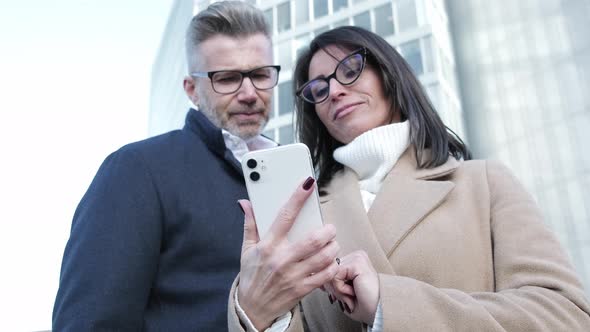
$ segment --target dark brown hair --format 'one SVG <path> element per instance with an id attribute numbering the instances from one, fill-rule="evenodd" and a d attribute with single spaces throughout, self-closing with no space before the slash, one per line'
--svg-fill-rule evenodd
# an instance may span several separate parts
<path id="1" fill-rule="evenodd" d="M 465 144 L 453 131 L 446 127 L 432 105 L 422 86 L 402 56 L 383 38 L 362 28 L 350 26 L 344 26 L 322 33 L 314 38 L 307 49 L 301 52 L 296 62 L 293 79 L 294 92 L 309 80 L 308 74 L 310 61 L 315 53 L 331 45 L 352 51 L 363 47 L 367 49 L 367 64 L 376 70 L 382 81 L 384 94 L 390 96 L 392 107 L 390 111 L 392 115 L 399 110 L 401 121 L 408 120 L 410 125 L 410 141 L 416 152 L 418 168 L 431 168 L 444 164 L 451 155 L 458 159 L 471 159 L 471 154 Z M 314 166 L 319 173 L 318 184 L 320 188 L 326 185 L 330 180 L 343 166 L 333 159 L 333 151 L 343 144 L 332 137 L 315 112 L 315 105 L 306 102 L 300 98 L 296 98 L 296 132 L 300 141 L 308 146 L 311 152 Z M 427 148 L 431 153 L 424 153 Z"/>

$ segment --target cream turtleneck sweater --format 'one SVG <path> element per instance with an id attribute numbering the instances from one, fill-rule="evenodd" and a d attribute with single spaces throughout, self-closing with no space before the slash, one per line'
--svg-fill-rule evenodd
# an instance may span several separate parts
<path id="1" fill-rule="evenodd" d="M 359 179 L 359 185 L 364 206 L 367 211 L 372 204 L 378 192 L 385 177 L 396 163 L 399 158 L 409 146 L 409 121 L 399 122 L 375 128 L 360 135 L 348 144 L 336 149 L 333 154 L 335 160 L 355 171 Z"/>

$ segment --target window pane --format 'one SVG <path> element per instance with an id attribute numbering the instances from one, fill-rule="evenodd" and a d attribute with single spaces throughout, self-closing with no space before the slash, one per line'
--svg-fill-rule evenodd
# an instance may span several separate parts
<path id="1" fill-rule="evenodd" d="M 277 7 L 277 28 L 278 32 L 280 32 L 288 30 L 291 28 L 291 21 L 290 2 L 285 2 Z"/>
<path id="2" fill-rule="evenodd" d="M 427 93 L 431 102 L 436 110 L 438 111 L 439 107 L 439 92 L 440 88 L 438 83 L 434 84 L 433 84 L 426 87 Z"/>
<path id="3" fill-rule="evenodd" d="M 275 130 L 273 129 L 267 129 L 269 130 L 265 130 L 262 134 L 263 135 L 271 139 L 271 140 L 275 140 Z"/>
<path id="4" fill-rule="evenodd" d="M 433 40 L 431 36 L 429 36 L 423 39 L 424 49 L 425 71 L 428 72 L 433 72 L 435 71 L 434 64 L 434 57 L 433 48 L 432 46 Z"/>
<path id="5" fill-rule="evenodd" d="M 307 34 L 303 34 L 296 37 L 294 46 L 296 55 L 298 57 L 300 51 L 309 47 L 309 44 L 312 38 L 310 33 L 305 33 Z"/>
<path id="6" fill-rule="evenodd" d="M 284 145 L 285 144 L 289 144 L 294 142 L 293 128 L 291 124 L 279 128 L 279 143 Z"/>
<path id="7" fill-rule="evenodd" d="M 288 70 L 292 67 L 291 46 L 291 39 L 288 39 L 278 43 L 278 51 L 279 65 L 281 65 L 281 70 L 284 71 Z"/>
<path id="8" fill-rule="evenodd" d="M 338 10 L 346 8 L 348 5 L 347 0 L 333 0 L 333 12 L 337 12 Z"/>
<path id="9" fill-rule="evenodd" d="M 341 20 L 340 20 L 333 23 L 333 27 L 335 28 L 337 27 L 350 25 L 349 22 L 348 18 L 346 18 Z"/>
<path id="10" fill-rule="evenodd" d="M 394 34 L 394 27 L 392 5 L 389 3 L 382 6 L 376 8 L 374 12 L 375 18 L 375 32 L 379 35 L 383 37 L 388 36 Z"/>
<path id="11" fill-rule="evenodd" d="M 417 22 L 416 7 L 414 0 L 399 0 L 397 5 L 398 11 L 398 22 L 400 31 L 404 31 L 418 26 Z"/>
<path id="12" fill-rule="evenodd" d="M 306 23 L 309 21 L 309 0 L 296 0 L 295 4 L 296 18 L 296 25 L 298 25 Z"/>
<path id="13" fill-rule="evenodd" d="M 364 28 L 370 31 L 371 29 L 371 23 L 369 10 L 353 17 L 353 21 L 355 26 L 359 27 Z"/>
<path id="14" fill-rule="evenodd" d="M 279 115 L 287 114 L 292 112 L 294 108 L 294 103 L 292 91 L 292 81 L 286 81 L 278 85 L 279 97 Z"/>
<path id="15" fill-rule="evenodd" d="M 322 17 L 328 14 L 328 4 L 327 0 L 314 0 L 314 17 L 317 18 Z"/>
<path id="16" fill-rule="evenodd" d="M 270 28 L 271 34 L 274 32 L 273 21 L 273 8 L 270 8 L 266 10 L 265 9 L 264 14 L 265 18 Z"/>
<path id="17" fill-rule="evenodd" d="M 330 30 L 329 27 L 330 26 L 324 26 L 319 28 L 314 31 L 315 36 L 316 36 L 326 31 Z"/>
<path id="18" fill-rule="evenodd" d="M 416 75 L 420 75 L 423 73 L 423 69 L 419 39 L 414 41 L 408 42 L 401 45 L 400 48 L 401 53 L 405 59 L 409 64 Z"/>

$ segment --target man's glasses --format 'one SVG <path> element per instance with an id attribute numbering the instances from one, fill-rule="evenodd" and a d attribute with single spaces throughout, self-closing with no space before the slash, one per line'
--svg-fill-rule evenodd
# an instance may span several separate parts
<path id="1" fill-rule="evenodd" d="M 260 67 L 247 71 L 238 71 L 226 70 L 203 72 L 192 72 L 190 75 L 194 77 L 208 77 L 210 80 L 214 91 L 221 94 L 230 94 L 239 90 L 242 84 L 244 77 L 249 77 L 254 87 L 259 90 L 267 90 L 272 88 L 278 84 L 278 75 L 281 67 L 277 65 L 275 66 L 266 66 Z"/>
<path id="2" fill-rule="evenodd" d="M 349 85 L 354 83 L 360 76 L 366 64 L 366 48 L 361 48 L 348 55 L 338 63 L 333 73 L 326 77 L 320 77 L 307 82 L 297 90 L 296 95 L 307 102 L 314 104 L 320 103 L 326 100 L 329 96 L 330 80 L 333 78 L 341 84 L 344 85 Z"/>

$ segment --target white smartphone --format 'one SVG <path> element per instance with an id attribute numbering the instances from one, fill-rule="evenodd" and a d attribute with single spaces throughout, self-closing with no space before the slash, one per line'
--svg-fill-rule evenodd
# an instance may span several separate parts
<path id="1" fill-rule="evenodd" d="M 249 152 L 244 155 L 241 163 L 245 178 L 248 193 L 253 209 L 260 239 L 264 238 L 281 209 L 298 187 L 310 176 L 315 178 L 310 153 L 306 145 L 299 143 L 295 143 L 274 148 Z M 320 228 L 323 224 L 320 207 L 317 186 L 314 185 L 314 191 L 304 204 L 287 236 L 290 242 L 295 242 L 302 239 L 312 230 Z"/>

